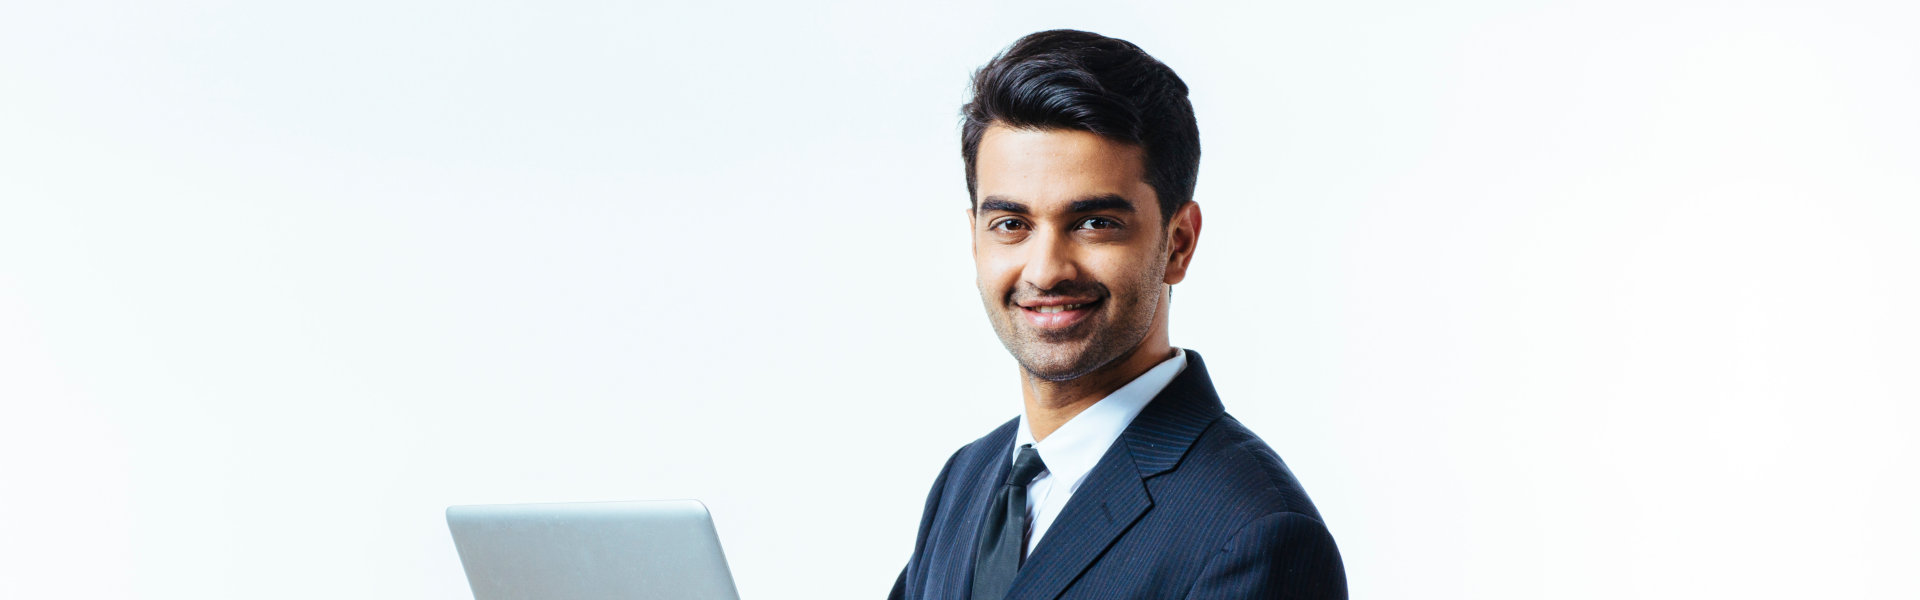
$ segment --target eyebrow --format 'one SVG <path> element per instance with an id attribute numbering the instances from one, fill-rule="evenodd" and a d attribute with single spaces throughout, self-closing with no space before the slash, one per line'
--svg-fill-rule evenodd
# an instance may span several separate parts
<path id="1" fill-rule="evenodd" d="M 1101 196 L 1080 199 L 1070 203 L 1069 213 L 1079 213 L 1103 211 L 1124 212 L 1133 212 L 1135 208 L 1132 202 L 1123 197 L 1116 194 L 1109 194 Z"/>
<path id="2" fill-rule="evenodd" d="M 1117 194 L 1108 194 L 1074 200 L 1069 205 L 1067 213 L 1080 213 L 1106 211 L 1131 213 L 1135 211 L 1135 205 L 1129 200 Z M 1025 204 L 1011 200 L 1001 196 L 988 196 L 979 205 L 978 212 L 1005 212 L 1017 214 L 1031 214 L 1029 207 Z"/>
<path id="3" fill-rule="evenodd" d="M 1028 207 L 1024 204 L 1006 199 L 1000 196 L 989 196 L 982 201 L 978 208 L 978 212 L 1005 212 L 1019 214 L 1030 214 Z"/>

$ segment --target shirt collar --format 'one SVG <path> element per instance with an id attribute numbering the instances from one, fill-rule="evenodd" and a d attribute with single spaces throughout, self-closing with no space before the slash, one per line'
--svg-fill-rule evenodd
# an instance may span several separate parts
<path id="1" fill-rule="evenodd" d="M 1073 417 L 1041 442 L 1035 442 L 1023 410 L 1016 431 L 1015 448 L 1032 443 L 1046 466 L 1046 472 L 1077 488 L 1080 482 L 1124 431 L 1131 422 L 1186 366 L 1185 351 L 1176 349 L 1174 357 L 1162 362 Z"/>

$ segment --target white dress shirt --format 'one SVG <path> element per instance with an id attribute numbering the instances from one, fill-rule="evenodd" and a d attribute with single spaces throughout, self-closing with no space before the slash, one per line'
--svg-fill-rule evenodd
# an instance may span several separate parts
<path id="1" fill-rule="evenodd" d="M 1185 352 L 1176 348 L 1174 357 L 1166 360 L 1076 415 L 1040 442 L 1035 441 L 1023 410 L 1012 447 L 1033 444 L 1046 468 L 1027 487 L 1030 525 L 1026 552 L 1030 554 L 1090 471 L 1140 412 L 1186 365 Z"/>

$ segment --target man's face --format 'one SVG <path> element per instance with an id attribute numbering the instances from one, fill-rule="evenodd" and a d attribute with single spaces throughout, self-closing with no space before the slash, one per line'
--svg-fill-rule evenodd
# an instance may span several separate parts
<path id="1" fill-rule="evenodd" d="M 1144 181 L 1143 150 L 1084 131 L 1014 129 L 995 124 L 984 132 L 976 153 L 976 208 L 971 214 L 973 249 L 980 293 L 992 326 L 1012 355 L 1028 371 L 1045 380 L 1062 381 L 1078 378 L 1125 356 L 1151 332 L 1164 306 L 1168 260 L 1166 239 L 1154 190 Z"/>

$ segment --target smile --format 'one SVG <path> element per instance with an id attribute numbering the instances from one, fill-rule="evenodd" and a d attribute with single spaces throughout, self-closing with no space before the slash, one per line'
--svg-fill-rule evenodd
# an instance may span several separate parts
<path id="1" fill-rule="evenodd" d="M 1045 330 L 1064 330 L 1070 328 L 1084 320 L 1100 305 L 1100 299 L 1078 303 L 1042 305 L 1038 306 L 1021 306 L 1021 314 L 1030 325 Z"/>

